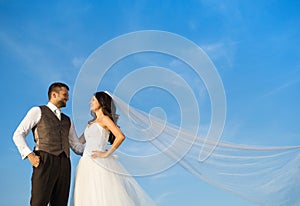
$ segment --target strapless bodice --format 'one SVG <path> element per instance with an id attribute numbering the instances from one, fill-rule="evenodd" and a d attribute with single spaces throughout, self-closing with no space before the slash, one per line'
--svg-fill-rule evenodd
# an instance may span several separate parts
<path id="1" fill-rule="evenodd" d="M 97 123 L 93 123 L 85 129 L 84 134 L 86 142 L 85 149 L 83 155 L 83 156 L 92 154 L 92 151 L 96 150 L 105 151 L 107 146 L 109 134 L 109 131 L 108 131 L 102 127 Z"/>

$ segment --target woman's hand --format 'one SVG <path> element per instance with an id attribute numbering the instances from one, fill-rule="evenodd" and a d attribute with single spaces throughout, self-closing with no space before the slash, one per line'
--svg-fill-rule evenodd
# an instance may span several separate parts
<path id="1" fill-rule="evenodd" d="M 107 151 L 104 152 L 100 151 L 96 151 L 98 150 L 94 151 L 93 152 L 91 156 L 93 158 L 107 158 L 108 156 Z"/>

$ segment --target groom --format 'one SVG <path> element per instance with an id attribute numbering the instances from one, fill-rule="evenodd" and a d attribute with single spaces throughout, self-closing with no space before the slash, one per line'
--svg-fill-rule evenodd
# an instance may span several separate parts
<path id="1" fill-rule="evenodd" d="M 68 92 L 69 88 L 66 84 L 58 82 L 53 84 L 49 87 L 48 94 L 49 101 L 47 105 L 31 108 L 17 128 L 13 136 L 13 139 L 23 159 L 28 159 L 33 166 L 32 180 L 32 187 L 30 205 L 33 206 L 47 206 L 49 202 L 51 206 L 67 206 L 69 193 L 71 172 L 70 153 L 69 147 L 77 154 L 82 154 L 84 147 L 79 141 L 70 118 L 61 112 L 60 109 L 65 106 L 69 98 Z M 32 130 L 36 144 L 33 152 L 26 143 L 25 139 L 31 130 Z"/>

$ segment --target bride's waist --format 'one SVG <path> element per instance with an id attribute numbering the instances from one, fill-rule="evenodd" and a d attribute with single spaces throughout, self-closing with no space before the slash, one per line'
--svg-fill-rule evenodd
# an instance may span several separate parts
<path id="1" fill-rule="evenodd" d="M 85 149 L 82 156 L 91 156 L 92 155 L 94 151 L 98 151 L 105 152 L 105 149 L 93 149 L 87 150 Z"/>

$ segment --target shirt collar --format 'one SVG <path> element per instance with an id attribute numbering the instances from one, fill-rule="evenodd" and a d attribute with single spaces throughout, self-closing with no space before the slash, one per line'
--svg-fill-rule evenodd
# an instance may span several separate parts
<path id="1" fill-rule="evenodd" d="M 51 111 L 55 112 L 56 109 L 60 109 L 56 107 L 53 103 L 49 102 L 48 102 L 47 106 L 51 109 Z"/>

